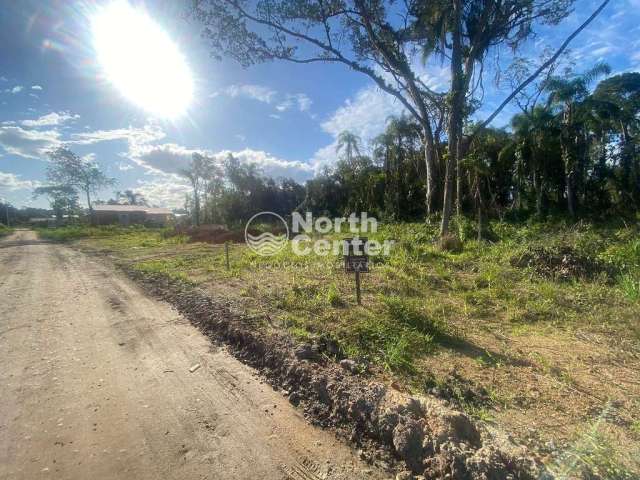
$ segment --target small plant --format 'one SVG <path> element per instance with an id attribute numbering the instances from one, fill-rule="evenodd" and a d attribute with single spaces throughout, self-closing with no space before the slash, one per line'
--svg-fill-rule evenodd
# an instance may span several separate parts
<path id="1" fill-rule="evenodd" d="M 598 430 L 599 425 L 597 421 L 580 439 L 571 449 L 563 453 L 551 470 L 558 478 L 583 478 L 594 479 L 598 478 L 616 480 L 627 480 L 638 479 L 637 475 L 624 464 L 616 447 L 614 439 Z"/>
<path id="2" fill-rule="evenodd" d="M 633 301 L 637 301 L 640 300 L 640 279 L 635 275 L 628 273 L 629 274 L 622 275 L 619 282 L 621 290 L 622 290 L 626 297 Z"/>
<path id="3" fill-rule="evenodd" d="M 337 308 L 345 306 L 345 303 L 341 296 L 339 291 L 335 283 L 332 283 L 329 287 L 326 293 L 326 297 L 328 304 L 332 306 Z"/>

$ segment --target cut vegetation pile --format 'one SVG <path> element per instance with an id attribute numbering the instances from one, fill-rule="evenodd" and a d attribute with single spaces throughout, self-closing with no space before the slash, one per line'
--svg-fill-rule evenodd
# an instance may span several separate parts
<path id="1" fill-rule="evenodd" d="M 513 442 L 525 446 L 537 462 L 544 463 L 550 472 L 578 478 L 637 478 L 640 471 L 640 381 L 640 242 L 637 227 L 564 223 L 532 224 L 491 223 L 495 243 L 464 242 L 461 252 L 443 251 L 435 241 L 437 228 L 419 224 L 387 225 L 368 238 L 397 241 L 390 257 L 375 259 L 370 273 L 363 276 L 363 306 L 356 306 L 353 276 L 344 274 L 341 257 L 295 256 L 288 248 L 273 257 L 260 257 L 238 244 L 231 247 L 231 270 L 225 269 L 224 250 L 218 245 L 186 242 L 186 235 L 168 238 L 164 232 L 136 230 L 91 235 L 79 245 L 108 254 L 143 277 L 183 283 L 238 311 L 256 334 L 291 338 L 289 348 L 305 344 L 321 357 L 320 362 L 306 360 L 313 372 L 316 365 L 349 373 L 391 391 L 419 399 L 434 395 L 442 407 L 462 411 L 480 425 L 479 431 L 504 431 Z M 401 445 L 390 449 L 402 458 Z"/>
<path id="2" fill-rule="evenodd" d="M 555 249 L 540 246 L 538 247 L 530 247 L 521 255 L 512 259 L 512 265 L 517 266 L 522 268 L 527 267 L 532 269 L 539 275 L 548 278 L 558 280 L 570 280 L 589 279 L 601 274 L 607 275 L 607 270 L 602 263 L 586 256 L 580 255 L 572 246 L 565 246 Z"/>

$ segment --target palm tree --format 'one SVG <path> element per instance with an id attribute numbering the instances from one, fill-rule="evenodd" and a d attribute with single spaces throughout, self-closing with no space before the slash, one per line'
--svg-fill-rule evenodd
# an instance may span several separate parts
<path id="1" fill-rule="evenodd" d="M 575 193 L 576 174 L 578 169 L 578 155 L 581 139 L 581 134 L 578 120 L 581 105 L 589 95 L 589 87 L 598 77 L 609 74 L 611 70 L 607 64 L 599 63 L 586 72 L 565 78 L 561 77 L 552 77 L 547 81 L 546 89 L 549 93 L 548 105 L 558 108 L 561 127 L 561 145 L 562 157 L 565 173 L 565 183 L 568 211 L 571 216 L 575 216 L 577 199 Z"/>
<path id="2" fill-rule="evenodd" d="M 360 144 L 361 140 L 360 137 L 349 131 L 346 130 L 341 132 L 338 136 L 336 148 L 336 153 L 340 153 L 343 150 L 345 154 L 346 160 L 349 164 L 352 164 L 353 160 L 356 156 L 360 157 Z"/>
<path id="3" fill-rule="evenodd" d="M 541 217 L 543 213 L 543 199 L 548 181 L 546 173 L 549 169 L 547 163 L 552 160 L 553 156 L 549 154 L 549 147 L 552 143 L 555 132 L 553 114 L 548 108 L 537 106 L 529 112 L 515 115 L 511 121 L 513 133 L 513 147 L 516 159 L 516 180 L 518 184 L 519 198 L 524 184 L 524 178 L 530 172 L 536 200 L 536 214 Z"/>

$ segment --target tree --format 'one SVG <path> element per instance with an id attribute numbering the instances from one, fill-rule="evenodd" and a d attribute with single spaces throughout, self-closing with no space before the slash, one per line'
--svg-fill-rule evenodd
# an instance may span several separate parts
<path id="1" fill-rule="evenodd" d="M 583 73 L 568 77 L 553 77 L 548 80 L 546 87 L 549 93 L 548 104 L 560 109 L 561 127 L 561 142 L 562 156 L 565 173 L 565 183 L 568 214 L 573 217 L 576 215 L 577 201 L 575 189 L 576 176 L 579 165 L 579 151 L 582 138 L 580 130 L 579 119 L 583 103 L 589 95 L 589 85 L 600 76 L 610 74 L 610 68 L 607 64 L 600 63 Z"/>
<path id="2" fill-rule="evenodd" d="M 57 185 L 52 185 L 50 186 L 46 186 L 38 187 L 34 190 L 33 197 L 36 198 L 42 195 L 45 195 L 49 197 L 50 206 L 58 220 L 62 220 L 65 215 L 70 216 L 79 211 L 78 194 L 74 187 Z"/>
<path id="3" fill-rule="evenodd" d="M 520 197 L 522 190 L 522 174 L 530 176 L 535 198 L 535 210 L 538 217 L 542 217 L 544 198 L 549 180 L 547 176 L 549 169 L 549 162 L 555 161 L 554 148 L 558 146 L 554 140 L 558 133 L 552 112 L 547 108 L 540 106 L 536 106 L 532 110 L 515 115 L 511 121 L 513 132 L 512 144 L 515 150 L 517 169 L 519 176 L 517 183 Z"/>
<path id="4" fill-rule="evenodd" d="M 415 69 L 416 35 L 414 30 L 416 1 L 402 3 L 356 0 L 352 2 L 313 0 L 265 0 L 247 3 L 236 0 L 195 0 L 191 14 L 205 26 L 203 35 L 210 43 L 213 56 L 219 58 L 223 55 L 232 57 L 244 66 L 272 60 L 283 60 L 298 64 L 323 63 L 341 64 L 370 78 L 380 89 L 396 98 L 421 127 L 427 178 L 426 184 L 427 208 L 430 212 L 435 181 L 433 177 L 434 125 L 438 123 L 437 115 L 442 112 L 443 95 L 430 89 Z"/>
<path id="5" fill-rule="evenodd" d="M 206 180 L 208 169 L 213 160 L 197 152 L 194 152 L 188 168 L 180 170 L 180 174 L 188 179 L 191 184 L 193 192 L 192 198 L 193 204 L 193 221 L 196 226 L 199 226 L 201 221 L 201 197 Z"/>
<path id="6" fill-rule="evenodd" d="M 282 60 L 300 64 L 323 62 L 343 65 L 370 78 L 380 89 L 396 98 L 421 128 L 426 170 L 426 198 L 427 214 L 431 213 L 435 182 L 434 162 L 438 137 L 435 132 L 447 114 L 447 130 L 448 152 L 445 173 L 443 211 L 441 232 L 446 233 L 450 219 L 453 191 L 453 177 L 457 177 L 456 204 L 461 205 L 462 175 L 458 164 L 471 139 L 463 136 L 463 124 L 478 102 L 471 102 L 475 88 L 482 85 L 483 64 L 488 54 L 504 45 L 513 51 L 532 34 L 535 23 L 556 24 L 566 16 L 575 0 L 433 0 L 428 2 L 416 0 L 401 2 L 377 0 L 262 0 L 254 2 L 235 0 L 195 0 L 190 13 L 204 25 L 203 37 L 209 40 L 213 57 L 230 56 L 245 66 L 272 60 Z M 447 95 L 431 90 L 416 68 L 415 56 L 421 50 L 425 59 L 437 56 L 450 65 L 451 85 Z M 484 127 L 525 87 L 553 63 L 569 44 L 602 10 L 611 0 L 605 0 L 599 8 L 563 42 L 558 51 L 518 86 L 486 120 L 477 125 L 476 129 Z"/>
<path id="7" fill-rule="evenodd" d="M 115 179 L 106 176 L 95 162 L 82 158 L 73 152 L 68 148 L 63 146 L 50 151 L 48 154 L 50 160 L 47 170 L 47 178 L 50 184 L 81 191 L 85 195 L 90 215 L 91 221 L 93 221 L 93 209 L 91 195 L 95 195 L 101 188 L 112 186 L 116 183 Z"/>
<path id="8" fill-rule="evenodd" d="M 359 147 L 361 139 L 356 135 L 351 132 L 345 130 L 340 133 L 337 139 L 336 152 L 337 153 L 344 151 L 346 158 L 347 163 L 351 164 L 356 156 L 360 157 L 360 147 Z"/>
<path id="9" fill-rule="evenodd" d="M 144 206 L 148 206 L 148 203 L 142 194 L 129 189 L 122 192 L 118 191 L 116 194 L 117 203 L 123 205 Z"/>
<path id="10" fill-rule="evenodd" d="M 428 58 L 432 53 L 449 61 L 451 76 L 448 100 L 449 111 L 447 135 L 448 139 L 448 154 L 446 166 L 441 235 L 447 234 L 448 230 L 454 194 L 453 184 L 454 172 L 456 179 L 456 204 L 459 212 L 461 207 L 461 179 L 460 164 L 466 147 L 463 143 L 463 124 L 471 109 L 467 97 L 474 85 L 473 79 L 482 74 L 483 64 L 489 52 L 504 45 L 515 51 L 521 43 L 531 35 L 535 23 L 556 24 L 566 16 L 573 0 L 486 0 L 482 1 L 440 0 L 428 2 L 417 2 L 417 26 L 418 38 L 423 41 L 423 57 Z"/>
<path id="11" fill-rule="evenodd" d="M 630 194 L 631 199 L 637 206 L 640 202 L 640 169 L 637 140 L 640 129 L 640 73 L 634 72 L 614 76 L 600 82 L 591 96 L 591 105 L 596 116 L 605 127 L 600 133 L 604 134 L 608 130 L 615 133 L 619 139 L 620 189 Z"/>

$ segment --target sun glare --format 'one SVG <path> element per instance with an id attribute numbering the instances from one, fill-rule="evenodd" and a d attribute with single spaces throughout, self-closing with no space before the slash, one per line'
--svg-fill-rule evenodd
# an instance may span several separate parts
<path id="1" fill-rule="evenodd" d="M 185 113 L 193 94 L 193 83 L 190 70 L 183 56 L 164 30 L 144 12 L 135 9 L 125 1 L 117 1 L 105 7 L 94 16 L 91 22 L 94 46 L 98 60 L 107 77 L 124 96 L 150 113 L 163 117 L 173 118 Z"/>

